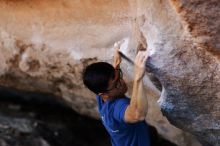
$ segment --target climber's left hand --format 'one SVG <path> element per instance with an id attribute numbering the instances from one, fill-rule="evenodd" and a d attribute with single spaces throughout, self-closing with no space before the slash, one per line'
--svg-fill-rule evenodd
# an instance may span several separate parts
<path id="1" fill-rule="evenodd" d="M 120 68 L 120 64 L 122 59 L 121 58 L 120 54 L 119 53 L 120 47 L 123 42 L 116 42 L 114 45 L 114 49 L 113 64 L 114 68 Z"/>

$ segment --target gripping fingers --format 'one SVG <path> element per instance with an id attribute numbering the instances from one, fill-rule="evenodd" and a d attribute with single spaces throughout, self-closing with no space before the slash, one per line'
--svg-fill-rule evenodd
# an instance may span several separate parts
<path id="1" fill-rule="evenodd" d="M 145 65 L 147 58 L 148 54 L 147 56 L 147 51 L 139 51 L 135 59 L 135 69 L 134 67 L 135 71 L 134 69 L 135 73 L 134 78 L 135 81 L 139 81 L 144 77 L 145 71 Z"/>
<path id="2" fill-rule="evenodd" d="M 143 67 L 141 66 L 145 65 L 145 61 L 146 62 L 148 56 L 146 51 L 139 51 L 136 57 L 135 62 L 137 65 Z"/>
<path id="3" fill-rule="evenodd" d="M 124 42 L 124 40 L 119 41 L 114 43 L 114 48 L 116 49 L 120 49 L 120 47 Z"/>

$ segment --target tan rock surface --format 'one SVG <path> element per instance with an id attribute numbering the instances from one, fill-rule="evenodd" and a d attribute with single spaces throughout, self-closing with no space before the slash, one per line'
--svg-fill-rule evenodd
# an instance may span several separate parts
<path id="1" fill-rule="evenodd" d="M 171 122 L 178 127 L 191 132 L 201 138 L 201 133 L 198 133 L 186 126 L 183 122 L 188 116 L 177 112 L 186 112 L 190 109 L 201 112 L 201 108 L 191 108 L 197 105 L 188 106 L 192 101 L 189 94 L 180 94 L 188 96 L 177 100 L 169 97 L 164 97 L 165 91 L 171 93 L 176 89 L 181 91 L 188 92 L 187 88 L 191 88 L 196 87 L 193 93 L 202 88 L 197 88 L 198 84 L 203 83 L 203 77 L 213 72 L 211 65 L 218 68 L 219 60 L 218 61 L 219 44 L 219 8 L 217 0 L 206 1 L 204 0 L 172 0 L 168 1 L 162 0 L 126 0 L 122 1 L 116 0 L 76 0 L 72 1 L 66 0 L 29 1 L 1 0 L 0 6 L 0 85 L 26 91 L 51 93 L 64 100 L 77 112 L 97 118 L 97 113 L 95 96 L 83 86 L 81 78 L 81 73 L 84 66 L 90 63 L 98 61 L 104 61 L 111 62 L 112 54 L 112 47 L 115 41 L 124 40 L 123 51 L 127 55 L 132 58 L 135 56 L 135 49 L 140 42 L 147 42 L 151 59 L 149 63 L 152 70 L 160 80 L 164 88 L 163 93 L 160 99 L 160 105 Z M 158 94 L 148 93 L 152 95 L 149 99 L 150 105 L 148 121 L 156 126 L 161 134 L 167 138 L 182 146 L 195 146 L 199 144 L 191 138 L 191 136 L 172 126 L 161 113 L 157 102 L 160 91 L 156 90 L 155 87 L 146 85 L 149 79 L 145 77 L 145 82 L 146 88 L 151 88 Z M 127 80 L 131 87 L 132 75 L 132 66 L 123 61 L 123 70 L 127 76 Z M 172 104 L 177 103 L 178 111 L 173 112 L 167 111 L 168 104 L 167 101 L 172 101 Z M 215 76 L 210 76 L 206 83 L 212 81 L 210 78 L 215 77 L 216 82 L 212 82 L 218 87 L 219 77 L 217 73 Z M 213 85 L 208 88 L 204 87 L 201 89 L 210 90 L 210 96 L 217 92 L 212 91 Z M 211 113 L 209 118 L 218 122 L 218 114 L 214 119 Z M 198 72 L 205 73 L 200 76 L 193 78 Z M 216 112 L 216 110 L 208 110 L 205 114 Z M 192 97 L 198 99 L 202 92 Z M 213 99 L 216 103 L 214 107 L 217 108 L 218 101 Z M 205 65 L 204 61 L 208 61 L 210 66 Z M 207 100 L 209 98 L 203 98 L 201 103 Z M 179 117 L 171 116 L 178 113 Z M 213 11 L 208 11 L 211 7 Z M 159 68 L 159 72 L 154 70 Z M 219 94 L 215 97 L 219 99 Z M 198 123 L 193 123 L 202 126 Z"/>
<path id="2" fill-rule="evenodd" d="M 159 102 L 164 114 L 172 124 L 197 136 L 204 146 L 218 146 L 220 141 L 219 136 L 220 126 L 219 128 L 220 118 L 219 94 L 220 84 L 220 67 L 219 52 L 220 48 L 219 43 L 220 34 L 219 27 L 220 23 L 219 19 L 220 13 L 220 4 L 218 0 L 204 1 L 206 0 L 173 0 L 168 2 L 156 0 L 157 1 L 140 1 L 141 3 L 142 9 L 139 14 L 141 16 L 146 20 L 141 27 L 142 32 L 147 39 L 151 55 L 147 66 L 160 80 L 163 86 L 163 90 Z"/>

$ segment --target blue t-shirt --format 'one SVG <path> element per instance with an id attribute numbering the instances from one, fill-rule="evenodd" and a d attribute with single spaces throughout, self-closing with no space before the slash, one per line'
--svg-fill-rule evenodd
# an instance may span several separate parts
<path id="1" fill-rule="evenodd" d="M 148 127 L 147 123 L 145 121 L 139 122 L 132 124 L 125 123 L 124 118 L 125 111 L 127 107 L 130 103 L 130 99 L 126 97 L 124 98 L 120 98 L 113 100 L 112 101 L 108 100 L 105 102 L 103 102 L 100 96 L 97 96 L 98 109 L 101 117 L 102 122 L 104 126 L 108 132 L 111 138 L 111 140 L 112 146 L 150 146 L 150 141 Z"/>

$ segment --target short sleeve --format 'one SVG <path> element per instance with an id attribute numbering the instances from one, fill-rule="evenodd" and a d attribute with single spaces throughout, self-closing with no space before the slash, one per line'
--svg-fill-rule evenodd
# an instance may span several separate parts
<path id="1" fill-rule="evenodd" d="M 128 98 L 119 98 L 121 99 L 117 99 L 116 103 L 115 103 L 113 115 L 115 119 L 116 120 L 121 123 L 125 123 L 124 117 L 126 109 L 127 109 L 127 107 L 130 103 L 130 99 Z"/>

